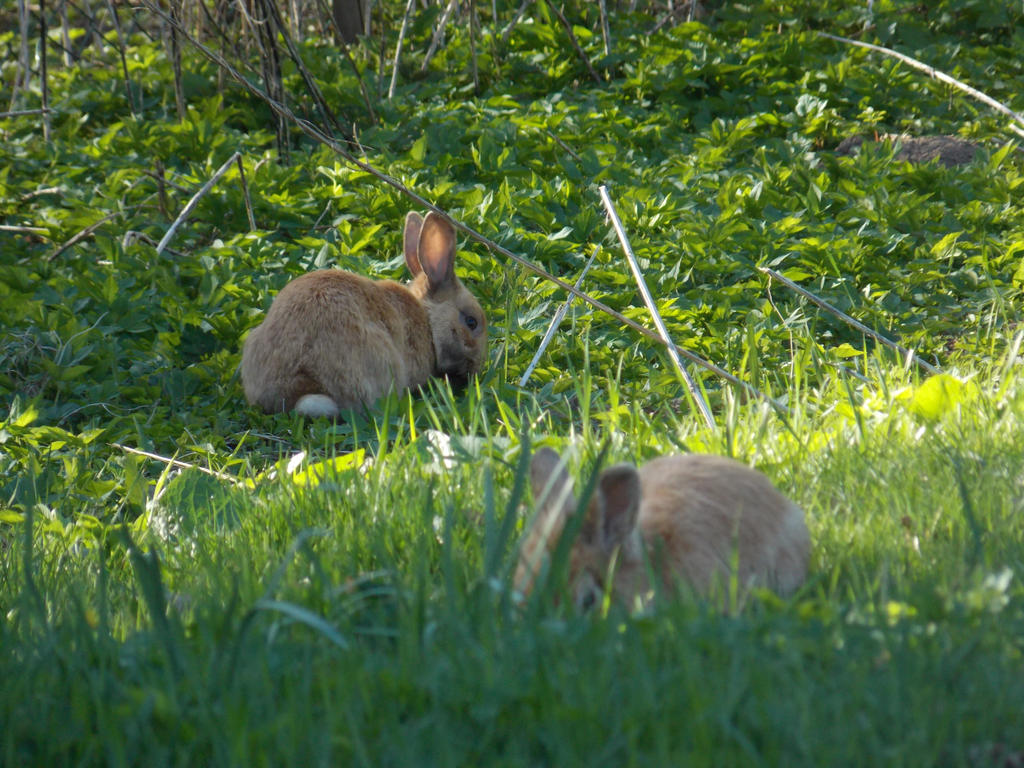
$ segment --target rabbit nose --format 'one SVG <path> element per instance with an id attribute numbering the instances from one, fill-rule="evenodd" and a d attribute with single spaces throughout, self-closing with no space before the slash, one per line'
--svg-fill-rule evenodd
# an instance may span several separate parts
<path id="1" fill-rule="evenodd" d="M 450 371 L 444 373 L 454 391 L 465 389 L 468 384 L 468 377 L 464 371 Z"/>

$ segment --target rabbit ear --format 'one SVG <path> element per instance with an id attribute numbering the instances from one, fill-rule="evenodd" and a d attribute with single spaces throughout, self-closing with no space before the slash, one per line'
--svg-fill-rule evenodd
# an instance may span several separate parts
<path id="1" fill-rule="evenodd" d="M 514 579 L 515 589 L 525 595 L 530 591 L 534 579 L 541 569 L 544 558 L 561 536 L 568 512 L 575 507 L 571 480 L 561 458 L 550 448 L 541 448 L 532 458 L 530 468 L 530 482 L 537 510 L 535 517 L 520 548 L 520 555 Z"/>
<path id="2" fill-rule="evenodd" d="M 571 507 L 575 502 L 572 495 L 572 482 L 562 458 L 550 448 L 543 447 L 534 454 L 531 460 L 530 471 L 531 488 L 536 502 L 542 509 Z"/>
<path id="3" fill-rule="evenodd" d="M 452 225 L 431 211 L 423 220 L 418 247 L 418 259 L 423 271 L 427 276 L 431 292 L 450 284 L 454 281 L 454 262 L 456 243 L 455 232 Z"/>
<path id="4" fill-rule="evenodd" d="M 602 472 L 598 482 L 597 494 L 602 510 L 601 529 L 602 545 L 609 551 L 625 541 L 636 526 L 641 494 L 640 480 L 636 468 L 628 464 L 620 464 L 611 467 Z"/>
<path id="5" fill-rule="evenodd" d="M 413 277 L 423 272 L 418 255 L 419 242 L 423 220 L 418 213 L 411 211 L 406 216 L 404 228 L 404 253 L 407 266 Z"/>

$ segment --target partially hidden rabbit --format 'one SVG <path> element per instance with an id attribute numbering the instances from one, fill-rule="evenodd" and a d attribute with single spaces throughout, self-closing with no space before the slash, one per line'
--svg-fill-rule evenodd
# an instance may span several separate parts
<path id="1" fill-rule="evenodd" d="M 802 510 L 780 493 L 763 474 L 729 458 L 704 453 L 659 457 L 638 468 L 622 463 L 602 470 L 569 553 L 568 572 L 574 603 L 583 610 L 600 601 L 607 587 L 615 600 L 629 608 L 644 606 L 655 591 L 648 574 L 656 576 L 662 594 L 672 595 L 682 583 L 700 596 L 713 596 L 715 590 L 728 590 L 733 575 L 744 592 L 754 585 L 767 587 L 785 596 L 804 583 L 811 542 Z M 521 545 L 515 579 L 516 591 L 528 594 L 540 569 L 555 548 L 577 505 L 564 461 L 550 448 L 541 448 L 532 458 L 529 477 L 538 512 Z"/>
<path id="2" fill-rule="evenodd" d="M 437 214 L 407 214 L 404 230 L 404 256 L 413 279 L 407 286 L 388 280 L 376 281 L 341 270 L 325 269 L 305 274 L 288 283 L 275 298 L 262 323 L 251 331 L 243 346 L 240 372 L 247 400 L 269 412 L 294 410 L 309 416 L 334 416 L 346 409 L 368 407 L 388 391 L 422 387 L 430 377 L 446 377 L 456 386 L 462 386 L 481 368 L 486 356 L 487 322 L 481 306 L 455 275 L 456 236 L 452 225 Z"/>

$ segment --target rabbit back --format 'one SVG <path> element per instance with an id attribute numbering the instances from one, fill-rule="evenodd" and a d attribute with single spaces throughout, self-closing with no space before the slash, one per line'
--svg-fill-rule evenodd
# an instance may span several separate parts
<path id="1" fill-rule="evenodd" d="M 305 274 L 288 283 L 274 300 L 263 322 L 251 332 L 243 347 L 241 377 L 248 400 L 270 412 L 290 410 L 305 403 L 317 403 L 317 414 L 331 410 L 324 396 L 334 403 L 336 411 L 370 405 L 393 386 L 398 390 L 423 385 L 432 373 L 434 355 L 427 312 L 411 290 L 393 281 L 375 281 L 343 270 L 327 269 Z"/>
<path id="2" fill-rule="evenodd" d="M 715 589 L 716 581 L 736 570 L 741 588 L 760 584 L 784 595 L 792 593 L 805 581 L 810 541 L 802 510 L 778 491 L 765 475 L 727 457 L 705 454 L 688 454 L 657 458 L 639 468 L 642 490 L 637 526 L 649 552 L 660 565 L 660 576 L 666 587 L 671 587 L 682 577 L 701 595 Z"/>

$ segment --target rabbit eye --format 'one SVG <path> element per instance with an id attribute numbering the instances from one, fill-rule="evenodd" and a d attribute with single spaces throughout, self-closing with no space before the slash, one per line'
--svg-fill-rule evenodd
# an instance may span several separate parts
<path id="1" fill-rule="evenodd" d="M 477 319 L 473 316 L 465 312 L 460 310 L 461 319 L 464 324 L 471 331 L 476 329 L 478 325 Z"/>
<path id="2" fill-rule="evenodd" d="M 594 607 L 597 598 L 595 592 L 592 590 L 588 590 L 582 597 L 580 601 L 580 610 L 584 612 L 588 612 Z"/>
<path id="3" fill-rule="evenodd" d="M 577 610 L 583 613 L 587 613 L 599 605 L 602 597 L 603 591 L 600 585 L 590 574 L 584 574 L 581 579 L 576 588 L 575 603 Z"/>

